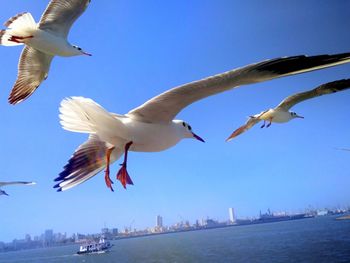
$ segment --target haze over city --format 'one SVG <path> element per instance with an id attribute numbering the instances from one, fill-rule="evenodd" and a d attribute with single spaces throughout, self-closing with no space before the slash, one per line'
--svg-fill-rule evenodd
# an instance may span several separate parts
<path id="1" fill-rule="evenodd" d="M 190 140 L 184 140 L 167 151 L 155 153 L 129 153 L 128 169 L 135 185 L 125 190 L 115 178 L 121 159 L 111 166 L 111 175 L 115 183 L 115 193 L 106 188 L 102 173 L 66 192 L 58 193 L 53 189 L 54 181 L 73 152 L 88 136 L 64 131 L 59 124 L 58 108 L 62 99 L 69 96 L 82 96 L 91 98 L 111 112 L 125 113 L 154 96 L 172 87 L 256 62 L 281 56 L 331 54 L 349 52 L 349 1 L 306 1 L 266 1 L 262 4 L 258 1 L 194 1 L 149 1 L 92 1 L 88 9 L 73 26 L 68 40 L 94 55 L 92 57 L 54 58 L 48 78 L 30 99 L 17 106 L 8 105 L 7 98 L 17 74 L 17 65 L 21 47 L 0 47 L 0 53 L 2 58 L 0 108 L 2 120 L 0 156 L 2 169 L 0 181 L 24 180 L 38 182 L 34 187 L 7 186 L 8 197 L 1 195 L 0 241 L 8 241 L 29 234 L 34 236 L 46 229 L 70 233 L 96 233 L 105 225 L 122 229 L 133 221 L 136 228 L 140 229 L 153 225 L 155 215 L 162 215 L 167 226 L 179 221 L 182 217 L 191 221 L 213 215 L 219 220 L 227 219 L 227 207 L 233 207 L 240 218 L 256 216 L 259 210 L 286 210 L 292 212 L 302 211 L 306 207 L 318 208 L 346 206 L 350 197 L 349 153 L 336 148 L 350 148 L 350 125 L 348 119 L 350 92 L 346 91 L 310 100 L 297 105 L 292 109 L 304 117 L 282 125 L 274 124 L 269 129 L 260 129 L 258 125 L 229 143 L 224 141 L 232 131 L 246 121 L 247 116 L 275 106 L 284 98 L 294 93 L 314 88 L 323 83 L 349 77 L 350 65 L 346 65 L 243 87 L 207 98 L 188 107 L 177 116 L 190 124 L 195 132 L 205 139 L 206 143 Z M 31 12 L 37 22 L 48 2 L 11 0 L 1 4 L 0 21 L 5 21 L 12 16 L 23 11 Z"/>

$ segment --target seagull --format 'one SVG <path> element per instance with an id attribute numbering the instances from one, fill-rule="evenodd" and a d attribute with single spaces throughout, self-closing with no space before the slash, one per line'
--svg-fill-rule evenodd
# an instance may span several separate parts
<path id="1" fill-rule="evenodd" d="M 350 151 L 350 148 L 335 148 L 336 150 L 349 151 Z"/>
<path id="2" fill-rule="evenodd" d="M 0 187 L 8 185 L 34 185 L 37 183 L 35 182 L 27 182 L 19 181 L 15 181 L 13 182 L 0 182 Z M 5 191 L 0 189 L 0 195 L 5 195 L 9 196 L 8 195 Z"/>
<path id="3" fill-rule="evenodd" d="M 77 46 L 70 44 L 67 40 L 67 36 L 72 25 L 79 16 L 84 12 L 91 0 L 51 0 L 40 20 L 40 22 L 36 24 L 31 14 L 27 12 L 18 14 L 11 18 L 4 24 L 8 29 L 4 30 L 0 30 L 0 45 L 7 46 L 25 45 L 22 51 L 19 62 L 17 79 L 12 90 L 8 100 L 10 104 L 16 104 L 26 99 L 38 88 L 42 81 L 47 78 L 51 62 L 54 56 L 60 56 L 67 57 L 81 55 L 91 56 L 91 54 L 87 53 Z"/>
<path id="4" fill-rule="evenodd" d="M 195 133 L 187 122 L 174 119 L 181 110 L 194 102 L 212 95 L 243 85 L 260 82 L 276 78 L 305 72 L 350 62 L 350 53 L 343 54 L 310 56 L 301 56 L 285 57 L 268 60 L 229 71 L 171 89 L 149 100 L 140 106 L 123 115 L 109 112 L 91 99 L 80 97 L 67 98 L 62 101 L 60 107 L 60 122 L 64 130 L 89 134 L 88 140 L 78 147 L 55 181 L 59 182 L 53 187 L 60 191 L 64 191 L 84 182 L 94 176 L 105 168 L 105 183 L 113 192 L 112 181 L 109 176 L 109 165 L 119 159 L 124 152 L 124 160 L 117 174 L 117 178 L 125 189 L 127 184 L 134 184 L 127 171 L 127 163 L 128 151 L 145 152 L 156 152 L 165 150 L 175 145 L 182 139 L 189 138 L 205 141 Z"/>
<path id="5" fill-rule="evenodd" d="M 343 79 L 321 85 L 314 89 L 305 92 L 297 93 L 286 98 L 276 107 L 274 109 L 270 109 L 249 117 L 248 121 L 243 125 L 234 131 L 229 137 L 226 141 L 229 141 L 246 131 L 262 120 L 263 120 L 263 125 L 260 127 L 262 128 L 271 126 L 272 122 L 277 123 L 284 123 L 296 118 L 305 118 L 289 110 L 293 106 L 303 101 L 324 95 L 330 94 L 350 88 L 350 79 Z M 266 126 L 266 121 L 268 123 Z"/>

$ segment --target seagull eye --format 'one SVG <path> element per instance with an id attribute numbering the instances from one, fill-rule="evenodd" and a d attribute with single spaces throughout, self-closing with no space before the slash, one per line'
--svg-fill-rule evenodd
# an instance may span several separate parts
<path id="1" fill-rule="evenodd" d="M 186 126 L 186 125 L 183 121 L 182 124 L 185 128 Z"/>

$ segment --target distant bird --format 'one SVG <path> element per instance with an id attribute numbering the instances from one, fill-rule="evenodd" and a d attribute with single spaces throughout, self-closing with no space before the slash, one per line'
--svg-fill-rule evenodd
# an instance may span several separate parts
<path id="1" fill-rule="evenodd" d="M 80 47 L 72 45 L 67 41 L 67 36 L 72 25 L 79 16 L 84 12 L 91 0 L 51 0 L 40 20 L 39 24 L 36 24 L 31 14 L 27 12 L 19 14 L 11 18 L 4 24 L 8 29 L 0 31 L 0 45 L 9 46 L 21 45 L 24 44 L 25 46 L 22 52 L 18 66 L 18 76 L 13 88 L 9 97 L 9 103 L 16 104 L 28 98 L 48 76 L 50 65 L 52 60 L 55 55 L 66 57 L 80 55 L 92 55 L 83 51 Z"/>
<path id="2" fill-rule="evenodd" d="M 314 89 L 308 91 L 295 94 L 288 97 L 283 100 L 276 108 L 267 110 L 253 116 L 250 116 L 247 122 L 242 126 L 237 129 L 231 134 L 227 140 L 229 141 L 246 131 L 262 120 L 264 122 L 261 128 L 270 126 L 272 122 L 277 123 L 284 123 L 289 121 L 295 118 L 305 118 L 300 116 L 294 112 L 289 111 L 290 108 L 299 103 L 303 101 L 324 95 L 333 93 L 344 90 L 350 88 L 350 79 L 344 79 L 331 82 L 321 85 Z M 266 126 L 266 121 L 268 123 Z"/>
<path id="3" fill-rule="evenodd" d="M 114 162 L 125 152 L 124 160 L 117 176 L 125 189 L 127 184 L 134 184 L 127 172 L 127 151 L 152 152 L 162 151 L 176 145 L 183 138 L 194 138 L 203 141 L 199 136 L 195 134 L 189 124 L 180 120 L 174 120 L 175 116 L 184 108 L 194 102 L 207 97 L 242 85 L 260 82 L 272 79 L 350 62 L 350 53 L 342 54 L 314 56 L 297 56 L 273 59 L 250 65 L 177 87 L 167 91 L 151 99 L 125 115 L 121 115 L 108 112 L 92 100 L 87 98 L 77 97 L 66 99 L 61 102 L 60 113 L 61 124 L 65 130 L 90 134 L 88 140 L 77 149 L 55 181 L 59 182 L 53 187 L 61 191 L 71 188 L 87 180 L 105 168 L 105 184 L 112 190 L 112 181 L 109 176 L 109 164 Z"/>
<path id="4" fill-rule="evenodd" d="M 9 185 L 33 185 L 37 183 L 33 182 L 27 182 L 19 181 L 16 181 L 12 182 L 0 182 L 0 187 L 6 186 Z M 8 195 L 5 191 L 0 189 L 0 195 L 5 195 L 9 196 Z"/>
<path id="5" fill-rule="evenodd" d="M 350 148 L 335 148 L 336 150 L 349 151 L 350 151 Z"/>

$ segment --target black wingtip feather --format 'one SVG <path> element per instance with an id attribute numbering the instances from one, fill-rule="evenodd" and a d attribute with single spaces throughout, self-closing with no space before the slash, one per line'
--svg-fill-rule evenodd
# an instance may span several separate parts
<path id="1" fill-rule="evenodd" d="M 264 71 L 273 72 L 279 75 L 289 74 L 291 72 L 295 72 L 306 69 L 315 68 L 324 65 L 331 64 L 344 61 L 346 60 L 350 60 L 350 53 L 340 53 L 342 54 L 329 55 L 325 55 L 307 56 L 303 55 L 299 56 L 293 56 L 284 58 L 282 62 L 280 58 L 271 60 L 264 62 L 262 62 L 260 66 L 255 69 L 259 71 Z"/>

